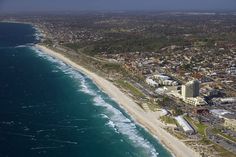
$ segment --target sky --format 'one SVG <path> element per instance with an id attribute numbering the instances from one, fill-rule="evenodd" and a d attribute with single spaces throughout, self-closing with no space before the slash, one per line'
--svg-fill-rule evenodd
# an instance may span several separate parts
<path id="1" fill-rule="evenodd" d="M 67 11 L 100 10 L 145 10 L 168 11 L 178 11 L 185 10 L 183 11 L 211 10 L 236 11 L 236 0 L 0 0 L 0 12 L 21 12 L 21 11 L 25 12 L 30 11 L 30 12 L 35 11 Z"/>

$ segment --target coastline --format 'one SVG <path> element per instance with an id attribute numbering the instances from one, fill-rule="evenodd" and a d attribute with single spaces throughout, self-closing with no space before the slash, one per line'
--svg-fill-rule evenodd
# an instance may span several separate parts
<path id="1" fill-rule="evenodd" d="M 164 131 L 164 126 L 158 119 L 158 114 L 154 112 L 146 112 L 139 107 L 132 99 L 122 92 L 119 88 L 114 85 L 109 81 L 103 78 L 81 66 L 72 61 L 68 58 L 61 54 L 44 46 L 36 44 L 35 47 L 45 53 L 49 55 L 62 61 L 72 67 L 78 70 L 92 79 L 94 83 L 117 102 L 121 107 L 125 109 L 134 120 L 139 124 L 145 128 L 162 144 L 175 156 L 178 157 L 199 157 L 200 155 L 190 148 L 188 147 L 181 141 L 175 137 L 171 135 L 165 130 Z"/>

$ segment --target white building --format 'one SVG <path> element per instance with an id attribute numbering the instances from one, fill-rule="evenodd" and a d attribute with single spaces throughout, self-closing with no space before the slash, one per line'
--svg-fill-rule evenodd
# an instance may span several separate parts
<path id="1" fill-rule="evenodd" d="M 177 86 L 178 84 L 178 82 L 173 80 L 168 76 L 163 75 L 159 74 L 160 75 L 153 75 L 153 79 L 154 77 L 160 85 L 169 86 Z"/>
<path id="2" fill-rule="evenodd" d="M 157 82 L 150 78 L 147 78 L 146 81 L 147 84 L 153 87 L 157 87 L 159 84 Z"/>
<path id="3" fill-rule="evenodd" d="M 193 97 L 189 98 L 185 98 L 184 101 L 185 102 L 189 104 L 194 105 L 196 107 L 200 106 L 204 106 L 208 103 L 202 98 L 200 97 Z"/>
<path id="4" fill-rule="evenodd" d="M 192 126 L 181 116 L 179 116 L 175 117 L 176 120 L 179 125 L 183 128 L 184 132 L 186 132 L 188 134 L 193 134 L 195 132 Z"/>
<path id="5" fill-rule="evenodd" d="M 170 80 L 170 77 L 169 76 L 161 75 L 154 75 L 154 78 L 157 79 L 166 80 Z"/>
<path id="6" fill-rule="evenodd" d="M 161 95 L 166 93 L 167 89 L 168 88 L 164 87 L 162 88 L 158 88 L 155 90 L 155 94 L 156 93 Z"/>
<path id="7" fill-rule="evenodd" d="M 210 113 L 216 117 L 220 118 L 224 118 L 222 117 L 227 114 L 231 114 L 232 113 L 228 111 L 223 109 L 212 109 L 214 110 L 210 110 Z"/>
<path id="8" fill-rule="evenodd" d="M 236 97 L 231 97 L 229 98 L 222 98 L 219 100 L 223 103 L 232 103 L 236 102 Z"/>

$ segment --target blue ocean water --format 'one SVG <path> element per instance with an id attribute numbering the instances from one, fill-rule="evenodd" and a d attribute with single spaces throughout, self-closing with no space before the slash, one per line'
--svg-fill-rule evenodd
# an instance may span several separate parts
<path id="1" fill-rule="evenodd" d="M 68 66 L 62 62 L 47 55 L 34 48 L 33 44 L 38 42 L 35 29 L 29 25 L 21 24 L 0 23 L 0 123 L 0 157 L 102 157 L 171 157 L 170 153 L 155 139 L 141 127 L 136 124 L 117 104 L 103 92 L 86 76 Z"/>

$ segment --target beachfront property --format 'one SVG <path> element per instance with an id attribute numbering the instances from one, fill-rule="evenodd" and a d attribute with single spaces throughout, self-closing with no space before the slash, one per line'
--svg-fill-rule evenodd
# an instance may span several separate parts
<path id="1" fill-rule="evenodd" d="M 200 97 L 191 97 L 189 98 L 185 98 L 184 101 L 185 102 L 188 104 L 190 104 L 196 107 L 204 106 L 208 103 L 202 98 Z"/>
<path id="2" fill-rule="evenodd" d="M 80 22 L 77 17 L 72 17 L 71 19 L 59 17 L 54 19 L 42 19 L 39 25 L 48 32 L 52 34 L 53 39 L 53 43 L 58 43 L 57 47 L 61 46 L 66 47 L 67 42 L 74 43 L 70 48 L 77 49 L 76 45 L 82 45 L 76 42 L 84 41 L 95 42 L 99 40 L 109 42 L 107 50 L 99 41 L 97 47 L 104 49 L 96 49 L 96 53 L 95 57 L 104 61 L 109 61 L 109 65 L 115 64 L 119 64 L 134 76 L 140 76 L 148 79 L 142 80 L 134 81 L 129 77 L 128 81 L 143 93 L 153 99 L 158 99 L 152 107 L 164 105 L 168 112 L 176 108 L 183 111 L 181 113 L 186 113 L 197 122 L 198 118 L 203 121 L 204 124 L 209 125 L 215 120 L 219 119 L 211 114 L 206 114 L 208 110 L 217 108 L 221 109 L 226 107 L 228 111 L 234 111 L 235 109 L 233 105 L 232 99 L 225 99 L 225 97 L 231 98 L 235 96 L 233 93 L 226 93 L 232 83 L 228 84 L 234 78 L 231 74 L 231 72 L 224 73 L 225 69 L 233 66 L 233 59 L 236 53 L 230 53 L 230 49 L 235 52 L 236 49 L 232 46 L 228 45 L 228 41 L 223 44 L 221 43 L 215 43 L 218 45 L 208 49 L 208 46 L 199 48 L 197 40 L 192 41 L 192 36 L 190 41 L 194 45 L 188 45 L 178 46 L 171 43 L 166 45 L 159 50 L 158 53 L 146 51 L 140 48 L 133 51 L 125 48 L 120 51 L 115 49 L 115 52 L 112 53 L 112 43 L 118 43 L 111 39 L 114 37 L 112 35 L 106 36 L 97 28 L 102 28 L 100 21 L 104 22 L 104 19 L 96 19 L 96 22 L 92 21 L 91 24 L 99 24 L 92 27 L 93 29 L 80 28 L 80 24 L 75 24 Z M 182 84 L 195 79 L 202 83 L 200 91 L 194 92 L 192 88 L 190 92 L 186 92 L 190 88 L 185 88 L 185 102 L 178 100 L 183 99 L 180 86 L 176 85 L 174 81 L 178 80 L 177 82 Z M 88 64 L 106 73 L 104 69 L 103 62 L 100 65 L 97 60 L 92 62 L 88 61 Z M 111 27 L 114 27 L 112 19 L 124 21 L 123 16 L 122 18 L 112 15 L 112 18 L 106 21 L 112 25 L 104 25 L 106 28 L 111 26 L 110 30 L 115 30 Z M 173 26 L 179 25 L 175 28 L 180 28 L 186 21 L 178 19 L 180 24 L 174 20 Z M 133 30 L 141 31 L 139 23 L 138 23 L 134 26 L 132 25 L 132 30 Z M 145 111 L 149 104 L 145 100 L 141 100 L 141 104 L 145 104 Z M 200 107 L 204 106 L 205 100 L 210 104 L 214 104 L 211 106 Z M 181 39 L 185 36 L 187 41 L 190 36 L 182 33 Z M 202 96 L 207 97 L 209 93 L 209 96 L 208 100 L 198 96 L 200 92 Z M 160 30 L 166 26 L 158 20 L 164 27 L 162 26 L 154 30 Z M 217 48 L 219 47 L 225 47 L 225 49 L 220 49 L 221 53 L 218 53 Z M 194 123 L 188 119 L 187 120 L 192 123 L 197 131 L 198 129 Z M 161 95 L 165 95 L 169 100 L 163 99 Z M 116 29 L 123 30 L 127 29 L 127 25 L 125 25 L 125 29 L 115 28 Z M 225 21 L 226 16 L 219 20 Z M 127 17 L 125 24 L 129 21 L 129 17 Z M 220 123 L 222 126 L 223 120 L 221 117 Z M 111 74 L 116 74 L 116 71 L 112 71 Z M 202 26 L 201 20 L 199 20 L 200 26 Z M 220 31 L 226 31 L 225 27 Z M 134 31 L 130 30 L 126 32 L 130 31 L 131 35 Z M 117 35 L 113 38 L 117 41 Z M 214 103 L 214 99 L 217 99 L 217 103 Z M 232 103 L 231 108 L 230 105 L 225 103 Z M 229 128 L 228 123 L 224 125 Z M 140 22 L 141 17 L 136 21 Z M 60 44 L 62 40 L 65 44 Z M 112 78 L 116 81 L 116 76 Z M 224 80 L 224 84 L 219 83 Z M 170 116 L 178 116 L 176 115 L 170 114 Z M 200 17 L 204 19 L 205 15 Z M 200 33 L 202 33 L 202 29 L 200 29 Z M 132 47 L 129 43 L 128 47 Z M 155 94 L 151 93 L 155 90 Z M 204 21 L 204 26 L 207 27 Z M 217 29 L 220 28 L 217 24 Z M 179 33 L 181 30 L 177 29 Z M 217 121 L 215 125 L 219 124 Z M 208 25 L 212 27 L 212 24 Z M 122 77 L 118 79 L 123 79 Z M 192 135 L 187 136 L 192 137 Z"/>
<path id="3" fill-rule="evenodd" d="M 152 79 L 148 77 L 146 80 L 146 83 L 151 86 L 154 87 L 158 87 L 159 85 L 157 82 Z"/>
<path id="4" fill-rule="evenodd" d="M 177 86 L 178 84 L 178 82 L 174 80 L 170 77 L 162 74 L 155 74 L 155 75 L 147 77 L 146 79 L 146 83 L 151 86 L 153 87 L 164 86 Z"/>
<path id="5" fill-rule="evenodd" d="M 194 106 L 197 107 L 205 106 L 207 103 L 203 98 L 199 96 L 200 94 L 200 84 L 198 80 L 193 80 L 189 82 L 184 85 L 182 85 L 182 87 L 181 92 L 183 101 L 186 103 Z"/>
<path id="6" fill-rule="evenodd" d="M 154 77 L 152 78 L 156 79 L 159 84 L 165 86 L 177 86 L 178 84 L 178 82 L 174 80 L 170 77 L 162 74 L 157 74 L 152 76 Z"/>
<path id="7" fill-rule="evenodd" d="M 155 75 L 148 76 L 145 81 L 149 86 L 153 88 L 154 86 L 155 90 L 155 93 L 159 95 L 163 95 L 166 94 L 174 89 L 174 88 L 177 89 L 177 87 L 179 84 L 178 82 L 169 76 L 168 76 L 164 74 L 153 74 Z M 176 89 L 175 91 L 177 91 Z"/>
<path id="8" fill-rule="evenodd" d="M 192 81 L 191 81 L 187 83 L 184 85 L 182 85 L 182 96 L 184 100 L 187 98 L 191 97 L 195 97 L 199 96 L 200 84 L 198 80 L 194 80 Z"/>
<path id="9" fill-rule="evenodd" d="M 195 132 L 193 128 L 183 117 L 184 116 L 179 116 L 175 117 L 175 119 L 180 126 L 181 126 L 185 133 L 189 134 L 193 134 Z"/>

